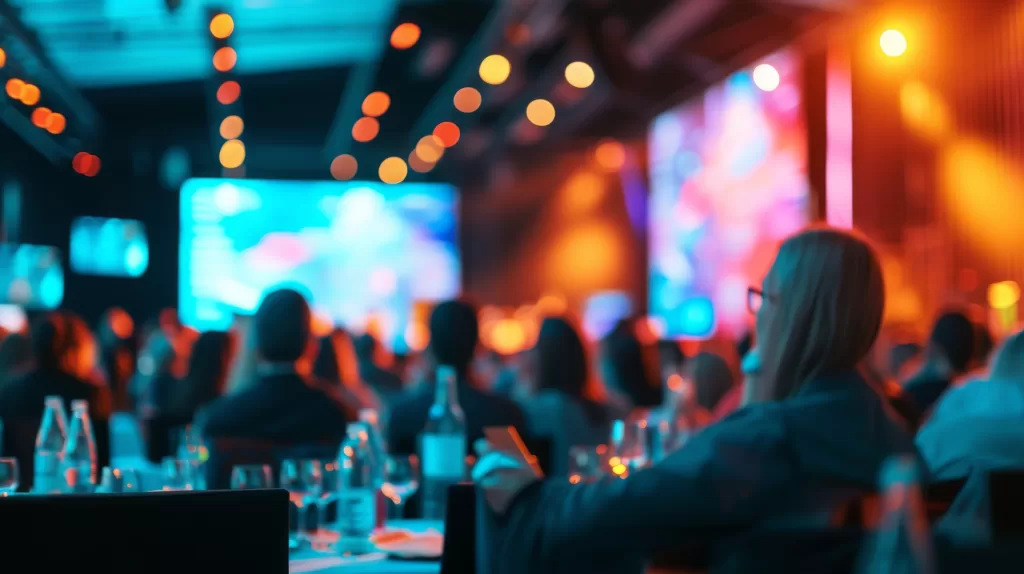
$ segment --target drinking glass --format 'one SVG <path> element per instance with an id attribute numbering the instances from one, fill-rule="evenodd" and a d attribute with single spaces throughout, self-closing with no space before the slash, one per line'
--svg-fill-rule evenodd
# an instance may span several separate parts
<path id="1" fill-rule="evenodd" d="M 195 478 L 196 468 L 191 461 L 178 459 L 171 457 L 165 457 L 162 462 L 163 491 L 190 491 L 195 489 Z"/>
<path id="2" fill-rule="evenodd" d="M 288 491 L 291 502 L 297 506 L 298 529 L 298 539 L 308 539 L 308 508 L 311 504 L 316 506 L 321 494 L 323 479 L 322 466 L 319 460 L 305 459 L 300 460 L 289 459 L 282 461 L 280 476 L 280 487 Z"/>
<path id="3" fill-rule="evenodd" d="M 393 455 L 386 458 L 385 465 L 385 481 L 382 487 L 382 493 L 394 503 L 393 509 L 394 517 L 399 519 L 403 518 L 404 507 L 408 500 L 418 490 L 420 483 L 420 468 L 418 456 L 412 455 Z"/>
<path id="4" fill-rule="evenodd" d="M 0 458 L 0 497 L 5 497 L 14 493 L 17 489 L 19 485 L 19 469 L 17 459 L 13 458 Z"/>
<path id="5" fill-rule="evenodd" d="M 120 493 L 137 492 L 141 491 L 141 486 L 139 473 L 134 469 L 125 469 L 105 467 L 102 472 L 102 477 L 99 485 L 96 490 L 103 493 Z"/>
<path id="6" fill-rule="evenodd" d="M 233 467 L 230 482 L 230 488 L 233 490 L 247 490 L 272 488 L 273 484 L 272 468 L 268 465 L 237 465 Z"/>
<path id="7" fill-rule="evenodd" d="M 322 465 L 322 487 L 318 507 L 318 528 L 324 530 L 327 524 L 328 508 L 330 504 L 339 499 L 339 472 L 340 466 L 337 460 L 327 462 Z"/>

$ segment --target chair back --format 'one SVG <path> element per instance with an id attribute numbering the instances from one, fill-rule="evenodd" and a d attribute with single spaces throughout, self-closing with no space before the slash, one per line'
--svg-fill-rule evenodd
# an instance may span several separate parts
<path id="1" fill-rule="evenodd" d="M 445 532 L 440 574 L 476 574 L 477 570 L 476 556 L 477 534 L 477 514 L 476 487 L 471 483 L 460 483 L 449 488 L 445 522 Z"/>

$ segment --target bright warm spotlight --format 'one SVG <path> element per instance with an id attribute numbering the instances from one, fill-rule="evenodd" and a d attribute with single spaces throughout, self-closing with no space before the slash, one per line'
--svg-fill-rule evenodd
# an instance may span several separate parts
<path id="1" fill-rule="evenodd" d="M 529 104 L 526 111 L 527 119 L 536 126 L 543 127 L 550 125 L 554 120 L 556 115 L 554 106 L 548 101 L 544 99 L 536 99 Z"/>
<path id="2" fill-rule="evenodd" d="M 408 169 L 406 164 L 401 158 L 395 157 L 389 157 L 380 164 L 379 171 L 379 176 L 382 182 L 390 184 L 398 184 L 405 180 L 408 173 Z"/>
<path id="3" fill-rule="evenodd" d="M 52 113 L 49 118 L 46 127 L 48 132 L 54 135 L 58 135 L 64 131 L 66 127 L 66 118 L 63 114 L 57 113 Z"/>
<path id="4" fill-rule="evenodd" d="M 222 138 L 229 140 L 238 139 L 242 134 L 244 130 L 244 123 L 242 118 L 236 115 L 232 115 L 223 119 L 220 125 L 219 132 Z"/>
<path id="5" fill-rule="evenodd" d="M 391 100 L 387 93 L 381 91 L 377 91 L 371 93 L 364 98 L 361 108 L 364 115 L 372 117 L 378 117 L 384 114 L 389 108 Z"/>
<path id="6" fill-rule="evenodd" d="M 225 13 L 215 15 L 211 20 L 209 28 L 211 33 L 215 38 L 222 39 L 228 38 L 232 33 L 234 29 L 234 23 L 232 17 Z"/>
<path id="7" fill-rule="evenodd" d="M 479 74 L 482 80 L 487 83 L 493 85 L 499 85 L 505 82 L 510 75 L 511 67 L 510 62 L 503 56 L 497 54 L 493 54 L 486 57 L 481 63 L 479 69 Z"/>
<path id="8" fill-rule="evenodd" d="M 754 68 L 752 75 L 753 82 L 757 87 L 766 92 L 771 92 L 778 88 L 780 81 L 780 74 L 774 66 L 765 63 L 759 65 Z"/>
<path id="9" fill-rule="evenodd" d="M 565 70 L 565 77 L 568 83 L 574 87 L 579 88 L 586 88 L 592 85 L 595 79 L 595 75 L 591 66 L 584 62 L 578 61 L 568 64 Z"/>
<path id="10" fill-rule="evenodd" d="M 345 181 L 352 179 L 356 175 L 358 168 L 358 162 L 354 156 L 347 154 L 343 154 L 338 156 L 331 162 L 330 169 L 331 174 L 336 180 Z"/>
<path id="11" fill-rule="evenodd" d="M 433 164 L 438 162 L 444 154 L 444 145 L 441 139 L 434 135 L 428 135 L 420 139 L 417 144 L 414 153 L 421 158 L 424 162 Z"/>
<path id="12" fill-rule="evenodd" d="M 379 123 L 375 118 L 369 117 L 363 117 L 356 121 L 353 126 L 352 133 L 353 138 L 357 141 L 363 143 L 371 141 L 379 134 Z"/>
<path id="13" fill-rule="evenodd" d="M 481 106 L 482 99 L 480 92 L 474 88 L 470 87 L 465 87 L 457 91 L 454 97 L 454 104 L 457 110 L 464 113 L 471 113 L 476 111 Z"/>
<path id="14" fill-rule="evenodd" d="M 15 78 L 11 78 L 6 83 L 6 92 L 9 97 L 13 99 L 20 99 L 23 90 L 26 84 L 22 80 Z"/>
<path id="15" fill-rule="evenodd" d="M 221 84 L 218 88 L 216 95 L 218 102 L 224 105 L 229 105 L 237 101 L 240 96 L 240 85 L 234 79 Z"/>
<path id="16" fill-rule="evenodd" d="M 392 33 L 390 40 L 392 47 L 399 50 L 404 50 L 413 47 L 419 40 L 421 33 L 420 27 L 412 23 L 403 23 L 396 27 Z"/>
<path id="17" fill-rule="evenodd" d="M 216 51 L 213 57 L 213 65 L 216 70 L 220 72 L 227 72 L 234 68 L 237 62 L 237 54 L 233 48 L 229 47 L 222 47 Z"/>
<path id="18" fill-rule="evenodd" d="M 222 146 L 219 155 L 221 165 L 225 168 L 232 169 L 241 166 L 244 162 L 246 154 L 244 144 L 239 140 L 233 139 L 225 142 Z"/>
<path id="19" fill-rule="evenodd" d="M 31 120 L 34 125 L 39 128 L 46 128 L 49 122 L 52 111 L 48 108 L 42 107 L 34 109 L 31 115 Z"/>
<path id="20" fill-rule="evenodd" d="M 433 131 L 433 135 L 441 141 L 442 145 L 446 148 L 450 148 L 457 144 L 460 138 L 460 130 L 456 124 L 446 121 L 437 125 Z"/>
<path id="21" fill-rule="evenodd" d="M 20 100 L 23 104 L 31 106 L 37 104 L 41 96 L 40 89 L 35 85 L 26 83 L 21 92 Z"/>
<path id="22" fill-rule="evenodd" d="M 992 309 L 1007 309 L 1019 302 L 1021 294 L 1021 288 L 1015 281 L 1003 281 L 989 286 L 987 294 L 988 303 Z"/>
<path id="23" fill-rule="evenodd" d="M 890 57 L 898 57 L 903 55 L 907 48 L 907 41 L 905 37 L 900 31 L 894 29 L 890 29 L 883 32 L 880 37 L 880 46 L 883 53 Z"/>

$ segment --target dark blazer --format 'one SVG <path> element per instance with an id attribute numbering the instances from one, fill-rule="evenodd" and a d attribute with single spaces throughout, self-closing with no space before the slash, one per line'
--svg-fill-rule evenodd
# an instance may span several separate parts
<path id="1" fill-rule="evenodd" d="M 197 413 L 195 420 L 205 436 L 213 438 L 224 437 L 265 440 L 278 442 L 295 443 L 342 440 L 345 435 L 347 423 L 356 420 L 356 412 L 330 391 L 327 384 L 315 379 L 308 379 L 293 372 L 285 372 L 259 376 L 255 382 L 240 392 L 219 398 Z"/>
<path id="2" fill-rule="evenodd" d="M 518 405 L 509 399 L 475 389 L 469 383 L 460 382 L 458 392 L 460 405 L 465 415 L 467 431 L 467 454 L 471 453 L 473 443 L 483 437 L 483 428 L 491 426 L 514 426 L 522 434 L 526 434 L 525 418 Z M 417 445 L 416 439 L 425 427 L 428 417 L 428 412 L 434 400 L 434 384 L 425 384 L 420 388 L 415 390 L 409 395 L 401 399 L 392 407 L 387 427 L 388 446 L 391 451 L 397 453 L 415 453 Z"/>
<path id="3" fill-rule="evenodd" d="M 656 466 L 637 472 L 625 479 L 608 478 L 593 484 L 573 485 L 560 481 L 545 481 L 522 491 L 497 530 L 490 534 L 487 560 L 491 574 L 640 572 L 652 556 L 702 546 L 720 547 L 732 537 L 787 526 L 825 527 L 831 523 L 833 512 L 861 493 L 875 490 L 880 466 L 889 455 L 915 452 L 911 435 L 883 399 L 856 372 L 808 383 L 798 395 L 781 402 L 752 405 L 708 428 Z"/>

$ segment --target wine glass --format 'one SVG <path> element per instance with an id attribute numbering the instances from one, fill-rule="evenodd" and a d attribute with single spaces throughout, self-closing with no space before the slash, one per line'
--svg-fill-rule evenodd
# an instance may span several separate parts
<path id="1" fill-rule="evenodd" d="M 19 485 L 19 469 L 17 459 L 13 458 L 0 458 L 0 497 L 5 497 L 14 493 L 17 489 Z"/>
<path id="2" fill-rule="evenodd" d="M 165 457 L 162 462 L 163 491 L 190 491 L 195 489 L 195 476 L 196 468 L 191 461 L 178 459 L 171 457 Z"/>
<path id="3" fill-rule="evenodd" d="M 102 472 L 102 476 L 100 484 L 97 488 L 97 492 L 108 493 L 120 493 L 137 492 L 141 490 L 140 476 L 135 469 L 125 469 L 105 467 Z"/>
<path id="4" fill-rule="evenodd" d="M 418 490 L 420 483 L 420 468 L 418 456 L 413 455 L 394 455 L 386 457 L 385 466 L 385 481 L 382 487 L 383 494 L 393 502 L 394 516 L 399 519 L 403 518 L 404 507 L 408 500 Z"/>
<path id="5" fill-rule="evenodd" d="M 321 494 L 323 477 L 322 472 L 322 466 L 319 460 L 307 459 L 298 460 L 288 459 L 282 461 L 280 475 L 280 487 L 288 491 L 291 502 L 295 504 L 298 511 L 298 539 L 308 539 L 308 506 L 317 504 Z"/>
<path id="6" fill-rule="evenodd" d="M 233 467 L 230 482 L 230 488 L 233 490 L 244 490 L 272 488 L 273 477 L 272 468 L 268 465 L 237 465 Z"/>
<path id="7" fill-rule="evenodd" d="M 328 511 L 328 506 L 339 498 L 339 477 L 340 466 L 337 460 L 325 462 L 322 466 L 322 485 L 318 507 L 318 528 L 322 530 L 326 530 Z"/>

